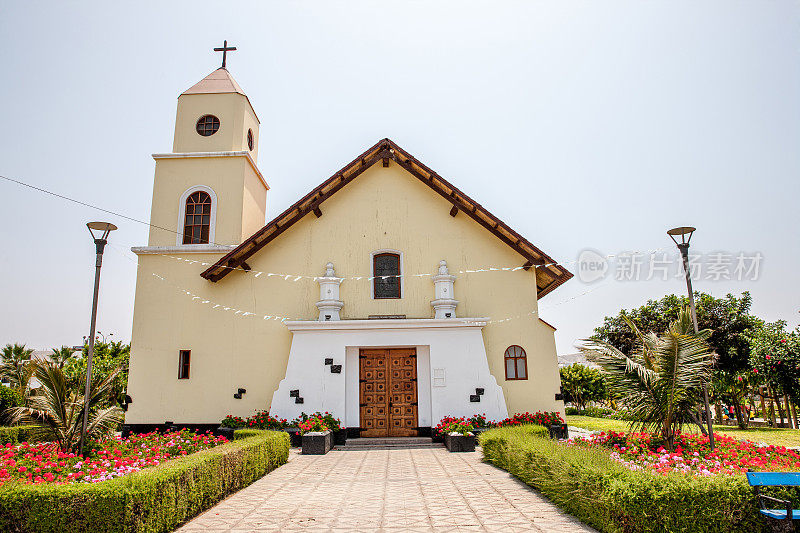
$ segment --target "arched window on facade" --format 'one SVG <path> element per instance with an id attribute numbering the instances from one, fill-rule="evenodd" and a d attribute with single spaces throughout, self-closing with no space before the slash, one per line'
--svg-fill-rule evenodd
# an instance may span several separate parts
<path id="1" fill-rule="evenodd" d="M 210 231 L 212 206 L 212 201 L 211 197 L 207 192 L 201 191 L 196 191 L 186 198 L 183 237 L 183 244 L 208 244 Z"/>
<path id="2" fill-rule="evenodd" d="M 527 380 L 527 359 L 525 350 L 521 347 L 517 345 L 512 345 L 505 350 L 505 370 L 506 380 Z"/>
<path id="3" fill-rule="evenodd" d="M 375 299 L 396 299 L 401 298 L 401 264 L 400 255 L 395 253 L 378 253 L 373 256 L 373 287 Z"/>

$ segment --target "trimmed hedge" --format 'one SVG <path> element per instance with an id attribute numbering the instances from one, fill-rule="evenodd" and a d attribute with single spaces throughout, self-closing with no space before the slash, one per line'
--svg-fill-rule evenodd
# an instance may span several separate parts
<path id="1" fill-rule="evenodd" d="M 570 446 L 537 436 L 540 432 L 525 426 L 490 430 L 480 435 L 485 460 L 508 471 L 527 484 L 537 489 L 564 510 L 603 532 L 703 532 L 750 533 L 767 530 L 767 524 L 758 511 L 758 503 L 753 491 L 743 476 L 723 476 L 697 477 L 676 473 L 664 476 L 647 471 L 632 471 L 613 460 L 607 450 Z M 797 501 L 798 491 L 791 489 L 777 489 L 775 494 Z"/>
<path id="2" fill-rule="evenodd" d="M 34 442 L 35 440 L 30 433 L 29 429 L 23 426 L 0 426 L 0 444 L 17 444 L 23 442 Z"/>
<path id="3" fill-rule="evenodd" d="M 169 532 L 232 493 L 246 486 L 287 461 L 289 450 L 289 437 L 285 432 L 238 432 L 233 442 L 183 457 L 118 478 L 94 484 L 7 484 L 0 487 L 0 531 L 21 532 L 61 532 L 65 531 L 120 532 Z"/>

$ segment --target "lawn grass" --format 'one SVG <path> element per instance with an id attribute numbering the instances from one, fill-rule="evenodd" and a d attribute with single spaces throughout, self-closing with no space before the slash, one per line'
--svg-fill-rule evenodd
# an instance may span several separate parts
<path id="1" fill-rule="evenodd" d="M 751 428 L 743 430 L 736 427 L 724 426 L 715 426 L 713 431 L 739 439 L 765 443 L 780 446 L 792 447 L 800 446 L 800 430 L 784 428 Z M 628 431 L 628 423 L 625 421 L 567 414 L 567 424 L 593 431 Z M 697 432 L 697 427 L 690 427 L 685 430 L 693 433 Z"/>

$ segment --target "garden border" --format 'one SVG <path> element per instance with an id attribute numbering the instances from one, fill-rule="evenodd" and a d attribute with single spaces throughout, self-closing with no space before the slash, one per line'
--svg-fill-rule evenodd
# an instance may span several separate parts
<path id="1" fill-rule="evenodd" d="M 182 457 L 111 480 L 92 484 L 32 484 L 10 483 L 0 487 L 0 530 L 14 532 L 58 532 L 65 531 L 120 532 L 168 532 L 212 506 L 230 494 L 245 487 L 288 461 L 289 439 L 287 433 L 249 430 L 237 432 L 232 442 Z"/>
<path id="2" fill-rule="evenodd" d="M 678 474 L 661 475 L 648 471 L 631 471 L 612 459 L 608 451 L 570 446 L 536 436 L 530 426 L 491 429 L 481 434 L 480 439 L 485 461 L 505 470 L 542 493 L 562 509 L 603 532 L 703 532 L 750 533 L 769 530 L 766 521 L 759 516 L 757 499 L 743 476 L 721 476 L 700 477 Z M 787 498 L 797 500 L 800 491 L 781 491 Z"/>

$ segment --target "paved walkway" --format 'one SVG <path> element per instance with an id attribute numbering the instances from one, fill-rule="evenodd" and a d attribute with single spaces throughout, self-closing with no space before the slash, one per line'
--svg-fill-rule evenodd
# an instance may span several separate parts
<path id="1" fill-rule="evenodd" d="M 333 451 L 324 456 L 303 456 L 292 450 L 289 462 L 186 524 L 178 531 L 233 531 L 237 532 L 264 531 L 402 532 L 493 531 L 506 533 L 536 531 L 567 533 L 595 531 L 560 511 L 539 494 L 501 470 L 480 461 L 481 453 L 450 453 L 442 449 L 429 449 L 350 451 Z"/>

